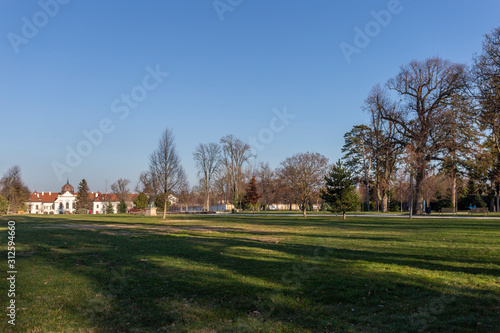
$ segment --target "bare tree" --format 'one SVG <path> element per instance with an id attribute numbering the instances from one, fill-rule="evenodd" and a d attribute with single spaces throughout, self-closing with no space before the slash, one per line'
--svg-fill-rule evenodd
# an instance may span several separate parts
<path id="1" fill-rule="evenodd" d="M 421 62 L 413 61 L 402 67 L 398 75 L 387 82 L 387 87 L 396 93 L 402 100 L 401 106 L 394 109 L 384 110 L 383 118 L 395 124 L 397 129 L 407 142 L 411 142 L 414 146 L 412 150 L 415 155 L 415 171 L 417 214 L 423 214 L 423 182 L 426 176 L 426 169 L 430 161 L 436 158 L 448 133 L 442 132 L 444 122 L 448 120 L 443 116 L 445 111 L 449 106 L 454 96 L 464 90 L 467 84 L 466 70 L 464 65 L 452 63 L 449 61 L 438 58 L 432 58 Z"/>
<path id="2" fill-rule="evenodd" d="M 251 147 L 247 144 L 231 135 L 227 135 L 220 139 L 222 147 L 222 162 L 228 174 L 230 180 L 233 193 L 233 203 L 236 207 L 239 201 L 239 188 L 242 181 L 242 168 L 244 164 L 249 162 L 250 158 L 254 157 L 251 151 Z"/>
<path id="3" fill-rule="evenodd" d="M 389 195 L 391 182 L 394 176 L 398 159 L 403 152 L 405 143 L 401 135 L 396 129 L 395 124 L 391 121 L 383 118 L 383 114 L 392 114 L 397 106 L 390 98 L 386 90 L 376 84 L 372 89 L 368 97 L 365 102 L 364 110 L 370 114 L 371 118 L 371 132 L 370 143 L 373 160 L 374 169 L 375 191 L 378 210 L 380 202 L 384 213 L 388 211 Z"/>
<path id="4" fill-rule="evenodd" d="M 257 177 L 258 181 L 258 190 L 261 194 L 261 202 L 263 205 L 265 210 L 269 209 L 269 205 L 272 204 L 275 199 L 275 183 L 276 185 L 275 176 L 275 172 L 271 168 L 268 163 L 261 162 L 256 172 Z"/>
<path id="5" fill-rule="evenodd" d="M 198 169 L 198 174 L 203 191 L 205 195 L 205 210 L 208 211 L 210 206 L 210 193 L 212 189 L 212 186 L 215 180 L 215 177 L 221 165 L 221 150 L 220 146 L 216 143 L 212 143 L 204 144 L 200 143 L 195 149 L 194 154 L 193 152 L 195 162 Z"/>
<path id="6" fill-rule="evenodd" d="M 324 156 L 318 153 L 300 153 L 288 158 L 281 162 L 281 166 L 277 172 L 284 185 L 288 187 L 290 193 L 296 204 L 297 202 L 303 212 L 303 216 L 306 217 L 306 210 L 309 203 L 315 199 L 324 185 L 324 178 L 328 171 L 328 159 Z"/>
<path id="7" fill-rule="evenodd" d="M 111 185 L 111 189 L 114 194 L 118 197 L 118 200 L 125 200 L 128 193 L 130 193 L 128 186 L 130 184 L 130 180 L 128 179 L 124 179 L 120 178 L 115 182 Z"/>
<path id="8" fill-rule="evenodd" d="M 157 149 L 150 155 L 150 173 L 154 179 L 155 188 L 156 194 L 163 194 L 164 200 L 163 219 L 165 219 L 169 199 L 182 185 L 187 180 L 181 164 L 180 158 L 175 148 L 175 139 L 173 133 L 170 129 L 166 129 L 160 138 Z"/>
<path id="9" fill-rule="evenodd" d="M 490 168 L 489 177 L 493 185 L 496 196 L 496 210 L 500 211 L 500 27 L 495 29 L 489 34 L 485 35 L 485 39 L 483 42 L 482 52 L 475 57 L 473 69 L 474 83 L 475 90 L 474 95 L 480 105 L 478 117 L 482 132 L 484 132 L 487 145 L 491 147 L 492 155 L 492 163 Z"/>
<path id="10" fill-rule="evenodd" d="M 24 209 L 24 203 L 28 200 L 30 193 L 28 188 L 22 180 L 21 175 L 21 168 L 17 165 L 15 165 L 9 169 L 0 180 L 0 193 L 8 200 L 7 213 L 12 210 L 12 211 L 16 211 L 20 209 Z"/>
<path id="11" fill-rule="evenodd" d="M 154 178 L 151 173 L 152 172 L 146 171 L 141 173 L 139 177 L 139 180 L 135 188 L 135 191 L 139 193 L 142 192 L 146 194 L 150 199 L 150 203 L 153 196 L 154 197 L 155 193 L 155 189 Z"/>

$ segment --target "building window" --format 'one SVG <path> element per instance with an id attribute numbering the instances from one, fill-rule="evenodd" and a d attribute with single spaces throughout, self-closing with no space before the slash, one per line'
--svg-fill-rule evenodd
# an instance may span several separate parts
<path id="1" fill-rule="evenodd" d="M 39 208 L 39 205 L 36 205 L 36 210 L 40 209 Z"/>
<path id="2" fill-rule="evenodd" d="M 69 209 L 69 202 L 66 202 L 66 209 Z"/>
<path id="3" fill-rule="evenodd" d="M 98 205 L 97 203 L 96 208 L 99 209 L 99 204 Z"/>

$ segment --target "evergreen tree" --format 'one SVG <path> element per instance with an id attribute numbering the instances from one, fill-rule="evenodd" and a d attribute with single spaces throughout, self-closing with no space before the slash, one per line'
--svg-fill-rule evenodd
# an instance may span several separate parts
<path id="1" fill-rule="evenodd" d="M 359 208 L 360 202 L 359 196 L 356 192 L 356 187 L 354 184 L 353 177 L 347 168 L 339 161 L 333 165 L 330 173 L 325 177 L 326 185 L 324 190 L 323 188 L 321 197 L 329 204 L 329 210 L 333 212 L 342 212 L 344 221 L 346 218 L 346 212 L 355 210 Z"/>
<path id="2" fill-rule="evenodd" d="M 110 203 L 108 203 L 106 207 L 106 214 L 114 214 L 114 212 L 113 205 Z"/>
<path id="3" fill-rule="evenodd" d="M 134 201 L 134 203 L 137 209 L 142 210 L 140 209 L 144 209 L 148 206 L 149 200 L 148 196 L 145 193 L 141 192 Z"/>
<path id="4" fill-rule="evenodd" d="M 165 200 L 165 195 L 162 193 L 156 197 L 154 202 L 156 207 L 158 211 L 163 211 L 165 208 L 167 212 L 169 208 L 171 204 L 172 203 L 168 200 Z"/>
<path id="5" fill-rule="evenodd" d="M 118 213 L 127 213 L 127 205 L 124 199 L 121 199 L 119 204 L 118 207 Z"/>
<path id="6" fill-rule="evenodd" d="M 79 183 L 78 190 L 77 209 L 85 209 L 89 210 L 92 209 L 92 204 L 91 200 L 89 196 L 89 191 L 90 191 L 87 183 L 85 179 L 81 179 L 83 180 Z"/>
<path id="7" fill-rule="evenodd" d="M 255 215 L 255 209 L 260 205 L 259 200 L 261 197 L 257 190 L 256 179 L 254 175 L 248 184 L 248 185 L 244 199 L 245 203 L 251 208 L 253 215 L 254 217 Z"/>

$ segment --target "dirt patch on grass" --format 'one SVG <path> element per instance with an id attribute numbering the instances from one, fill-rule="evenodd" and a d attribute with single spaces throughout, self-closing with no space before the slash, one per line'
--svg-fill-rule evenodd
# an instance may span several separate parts
<path id="1" fill-rule="evenodd" d="M 199 225 L 187 225 L 159 226 L 149 225 L 127 224 L 52 224 L 47 226 L 37 226 L 33 228 L 73 229 L 80 230 L 91 230 L 95 231 L 104 230 L 108 233 L 115 235 L 121 235 L 125 236 L 130 235 L 157 233 L 171 233 L 183 231 L 190 231 L 213 232 L 221 233 L 230 232 L 247 232 L 247 230 L 240 228 L 236 228 L 216 226 L 211 227 Z"/>

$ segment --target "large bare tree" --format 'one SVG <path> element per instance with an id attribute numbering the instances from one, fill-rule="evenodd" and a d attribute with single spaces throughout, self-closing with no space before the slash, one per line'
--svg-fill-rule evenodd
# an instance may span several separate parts
<path id="1" fill-rule="evenodd" d="M 21 175 L 21 168 L 17 165 L 15 165 L 6 172 L 0 180 L 0 193 L 7 199 L 8 203 L 7 212 L 12 211 L 16 211 L 24 208 L 24 203 L 29 199 L 30 192 L 28 188 L 22 180 Z"/>
<path id="2" fill-rule="evenodd" d="M 243 165 L 249 161 L 254 155 L 252 154 L 250 145 L 231 135 L 228 135 L 221 138 L 220 142 L 222 146 L 222 162 L 226 170 L 230 180 L 233 193 L 233 203 L 236 207 L 239 201 L 239 189 L 243 179 Z"/>
<path id="3" fill-rule="evenodd" d="M 328 159 L 324 156 L 318 153 L 300 153 L 288 158 L 281 162 L 280 167 L 277 171 L 283 185 L 287 187 L 293 199 L 300 207 L 303 212 L 303 216 L 306 217 L 306 211 L 307 207 L 319 194 L 321 189 L 324 185 L 324 178 L 328 171 Z"/>
<path id="4" fill-rule="evenodd" d="M 128 179 L 124 179 L 120 178 L 115 182 L 111 185 L 111 189 L 114 194 L 118 197 L 118 200 L 125 200 L 128 193 L 130 193 L 128 186 L 130 184 L 130 180 Z"/>
<path id="5" fill-rule="evenodd" d="M 447 127 L 445 113 L 451 104 L 454 97 L 465 89 L 467 82 L 466 67 L 462 64 L 458 64 L 438 58 L 431 58 L 424 61 L 412 61 L 408 64 L 401 67 L 399 74 L 387 82 L 387 87 L 396 94 L 401 101 L 397 108 L 385 110 L 382 117 L 395 124 L 397 129 L 406 141 L 407 145 L 413 145 L 412 150 L 414 154 L 416 191 L 416 214 L 422 214 L 424 209 L 423 204 L 423 182 L 426 176 L 426 172 L 430 161 L 435 159 L 449 134 L 442 130 Z"/>
<path id="6" fill-rule="evenodd" d="M 193 154 L 198 170 L 198 174 L 205 197 L 205 210 L 208 211 L 210 206 L 210 195 L 214 181 L 221 164 L 221 147 L 216 143 L 212 143 L 204 144 L 200 143 L 195 149 Z"/>
<path id="7" fill-rule="evenodd" d="M 500 27 L 495 29 L 489 34 L 485 35 L 485 39 L 483 42 L 482 52 L 474 58 L 473 74 L 475 86 L 474 96 L 475 96 L 480 105 L 478 117 L 481 129 L 486 135 L 486 144 L 491 147 L 492 163 L 489 174 L 490 180 L 494 183 L 494 187 L 496 194 L 496 208 L 499 212 L 500 204 Z"/>
<path id="8" fill-rule="evenodd" d="M 405 143 L 401 135 L 396 129 L 395 124 L 391 121 L 383 118 L 383 114 L 391 114 L 395 110 L 396 105 L 391 99 L 387 91 L 379 85 L 375 85 L 372 89 L 368 97 L 365 102 L 364 109 L 370 114 L 371 118 L 370 124 L 372 130 L 371 132 L 370 143 L 373 160 L 374 172 L 374 180 L 377 208 L 380 202 L 384 213 L 388 211 L 389 195 L 391 182 L 394 176 L 398 159 L 403 152 Z"/>
<path id="9" fill-rule="evenodd" d="M 156 194 L 163 194 L 164 201 L 163 218 L 165 220 L 169 198 L 185 183 L 186 177 L 182 167 L 180 158 L 175 147 L 175 139 L 173 133 L 170 129 L 166 129 L 160 138 L 157 149 L 150 155 L 150 168 L 149 172 L 154 179 L 153 183 L 156 185 Z"/>
<path id="10" fill-rule="evenodd" d="M 276 179 L 274 170 L 271 169 L 268 162 L 261 162 L 256 172 L 258 183 L 258 190 L 261 194 L 261 202 L 265 210 L 268 210 L 270 205 L 275 201 L 276 197 Z"/>

